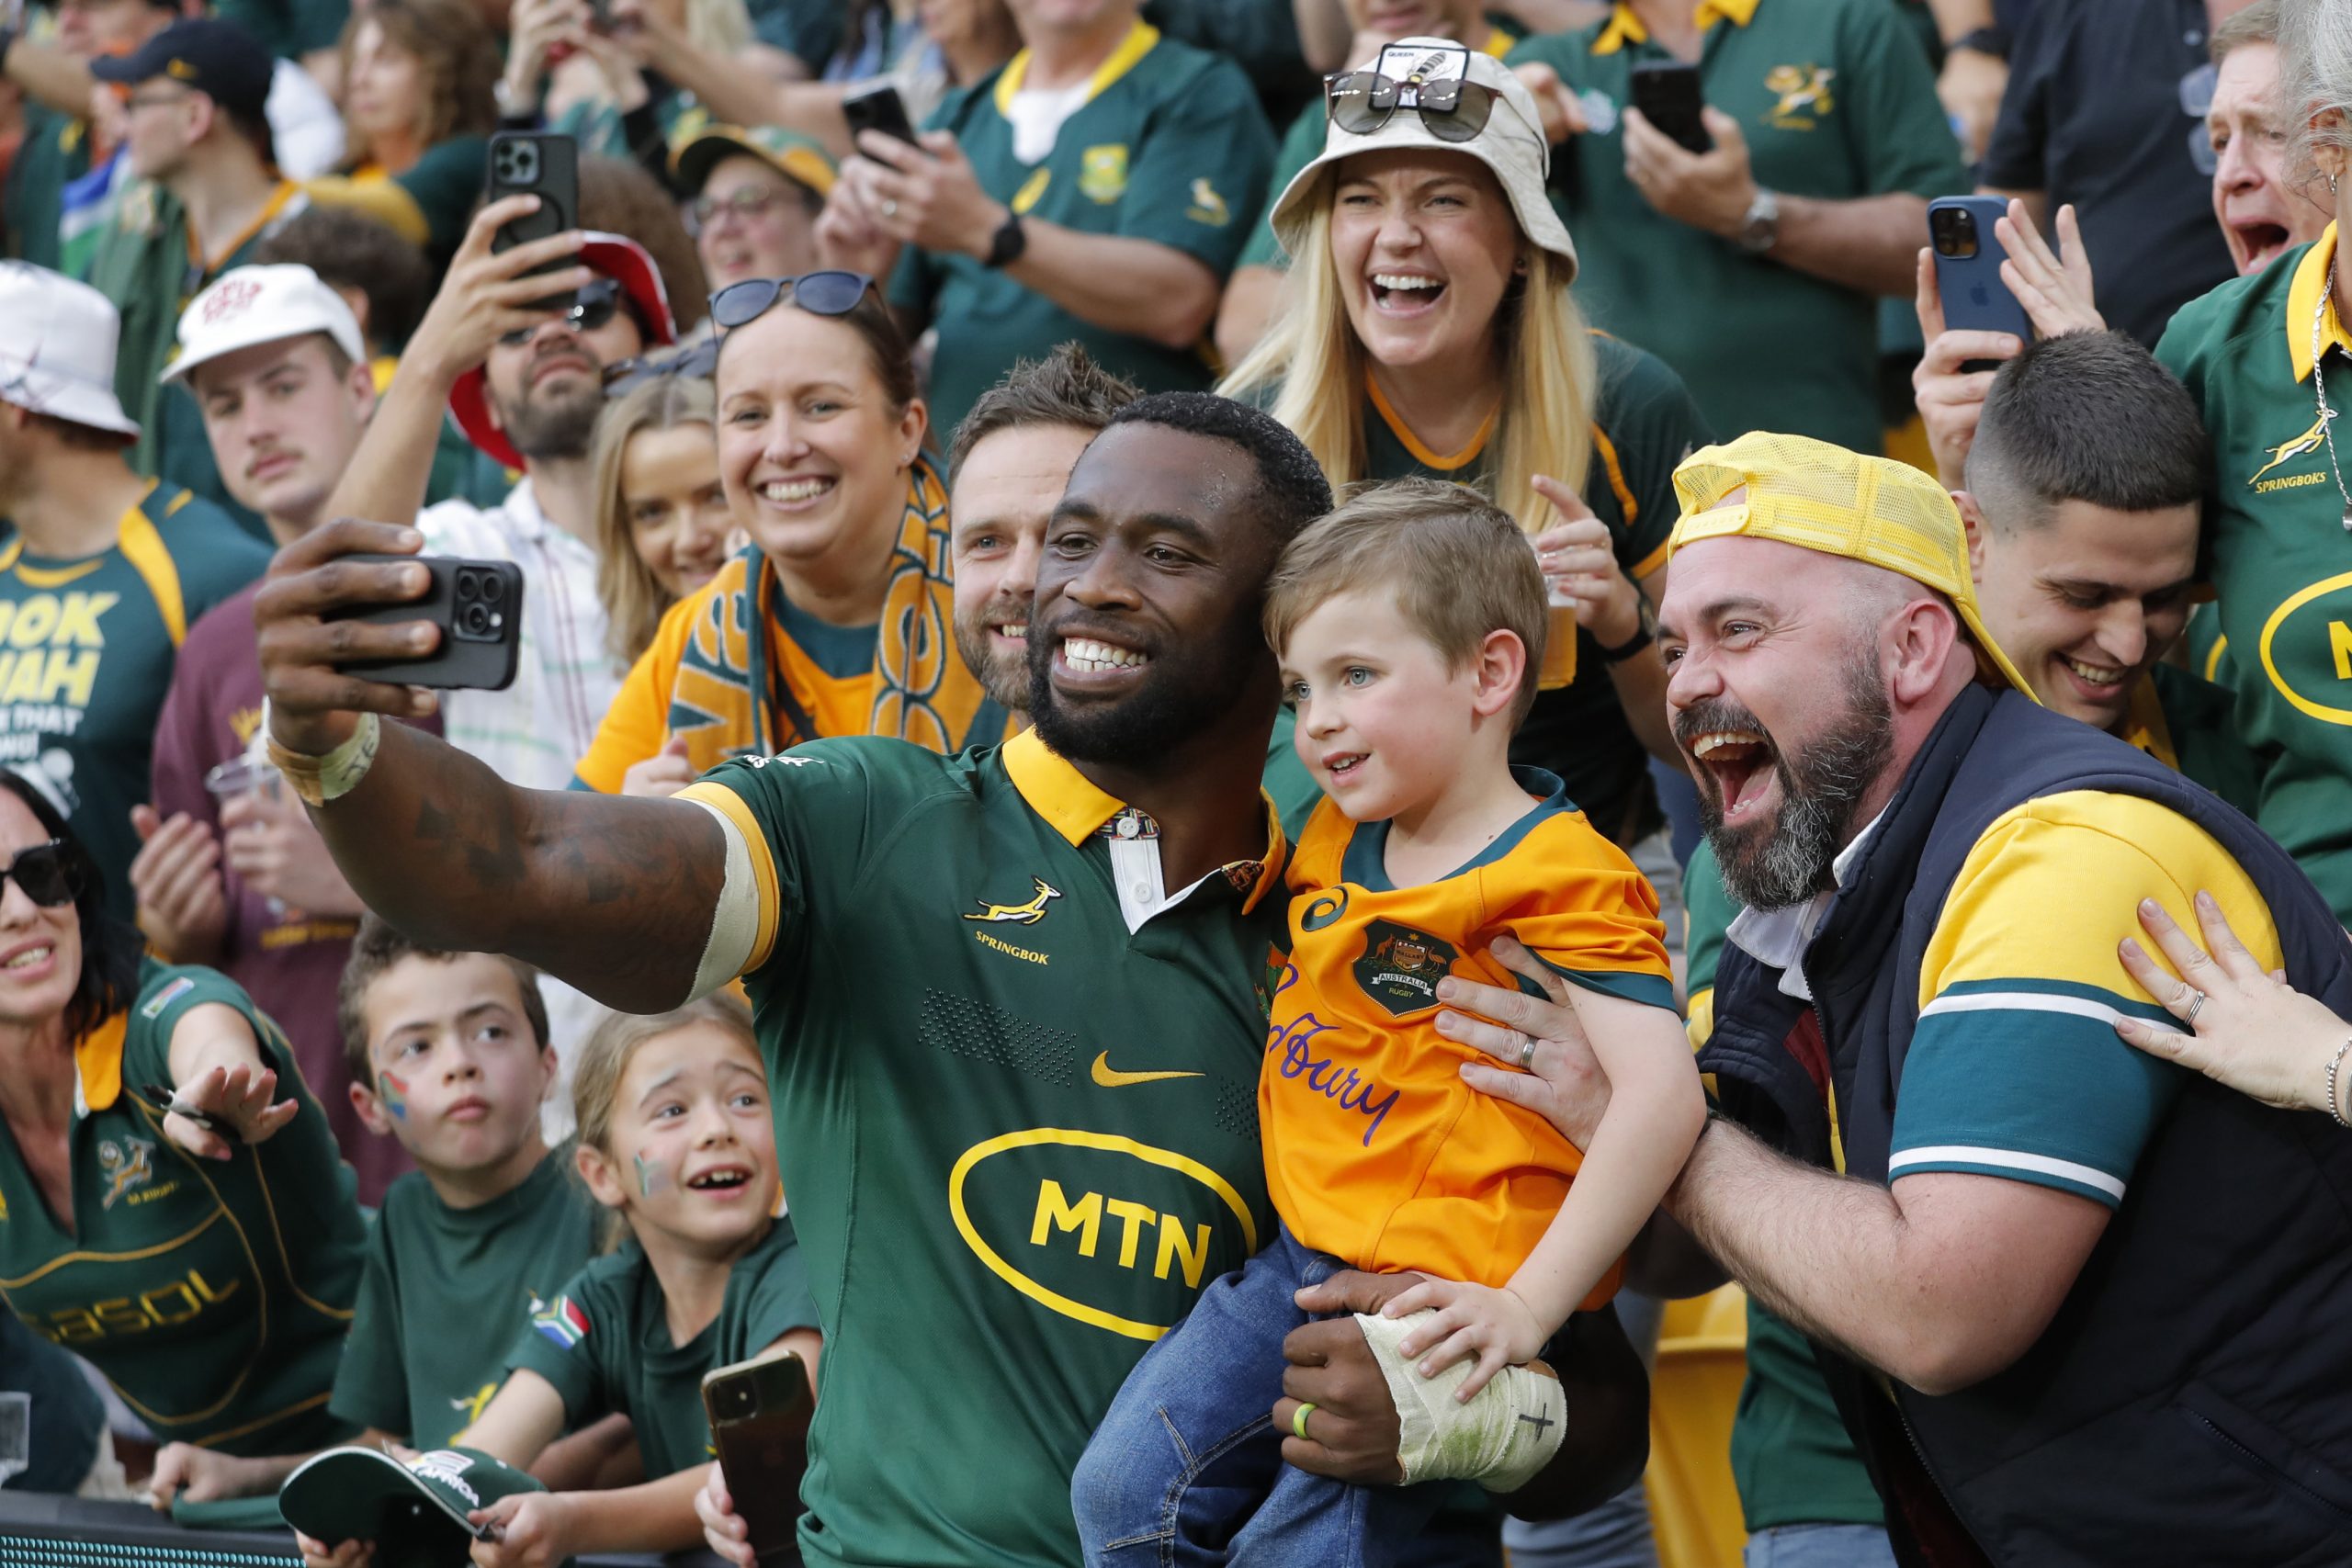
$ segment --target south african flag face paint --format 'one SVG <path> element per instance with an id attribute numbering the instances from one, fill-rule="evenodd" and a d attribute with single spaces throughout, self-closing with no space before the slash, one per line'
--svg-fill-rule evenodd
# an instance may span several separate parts
<path id="1" fill-rule="evenodd" d="M 634 1156 L 634 1164 L 640 1198 L 650 1199 L 668 1182 L 666 1168 L 659 1163 L 650 1161 L 644 1154 Z"/>
<path id="2" fill-rule="evenodd" d="M 406 1093 L 408 1086 L 402 1078 L 389 1071 L 382 1071 L 379 1077 L 379 1093 L 385 1109 L 397 1120 L 404 1121 L 407 1115 Z"/>

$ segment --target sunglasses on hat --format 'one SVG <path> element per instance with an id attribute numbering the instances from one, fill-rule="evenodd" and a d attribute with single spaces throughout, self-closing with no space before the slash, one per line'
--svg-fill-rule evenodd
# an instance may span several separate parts
<path id="1" fill-rule="evenodd" d="M 1385 126 L 1399 107 L 1413 108 L 1431 135 L 1443 141 L 1457 143 L 1472 141 L 1487 126 L 1498 95 L 1495 89 L 1462 77 L 1440 80 L 1399 80 L 1374 70 L 1338 73 L 1325 78 L 1325 101 L 1329 118 L 1351 134 L 1370 134 Z"/>
<path id="2" fill-rule="evenodd" d="M 51 908 L 73 902 L 81 890 L 80 870 L 70 856 L 67 844 L 62 840 L 52 840 L 21 850 L 7 867 L 0 870 L 0 888 L 12 880 L 37 905 Z"/>
<path id="3" fill-rule="evenodd" d="M 845 316 L 854 310 L 876 281 L 868 274 L 829 268 L 794 277 L 747 279 L 724 288 L 710 297 L 710 313 L 720 332 L 733 331 L 759 318 L 788 295 L 794 304 L 813 314 L 834 317 Z"/>
<path id="4" fill-rule="evenodd" d="M 556 319 L 576 333 L 599 330 L 612 320 L 622 303 L 619 283 L 610 278 L 596 278 L 577 290 L 573 302 Z M 503 333 L 499 342 L 507 346 L 517 346 L 526 343 L 537 329 L 535 325 Z"/>

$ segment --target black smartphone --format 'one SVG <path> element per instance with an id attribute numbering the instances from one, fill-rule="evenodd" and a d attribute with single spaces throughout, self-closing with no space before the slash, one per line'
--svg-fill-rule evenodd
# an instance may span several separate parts
<path id="1" fill-rule="evenodd" d="M 887 80 L 878 80 L 854 87 L 843 96 L 841 107 L 851 131 L 854 147 L 859 134 L 871 129 L 913 146 L 921 145 L 901 97 L 894 85 Z"/>
<path id="2" fill-rule="evenodd" d="M 486 203 L 520 194 L 537 195 L 541 202 L 537 210 L 501 226 L 492 237 L 492 250 L 498 252 L 577 228 L 579 210 L 577 144 L 570 135 L 537 132 L 499 132 L 490 140 L 484 198 Z M 574 258 L 560 258 L 531 268 L 535 272 L 562 270 L 575 265 Z M 540 302 L 553 310 L 571 304 L 571 295 L 557 295 Z"/>
<path id="3" fill-rule="evenodd" d="M 431 570 L 429 592 L 419 600 L 330 613 L 326 617 L 395 626 L 427 620 L 440 628 L 441 637 L 432 653 L 413 659 L 341 664 L 344 671 L 365 678 L 425 687 L 504 690 L 516 673 L 522 625 L 524 579 L 520 567 L 505 561 L 360 553 L 344 558 L 355 563 L 397 563 L 416 559 Z"/>
<path id="4" fill-rule="evenodd" d="M 1994 230 L 1996 220 L 2007 212 L 2007 201 L 1992 197 L 1961 196 L 1935 198 L 1928 207 L 1929 238 L 1947 329 L 2004 332 L 2030 343 L 2035 335 L 2030 316 L 1999 276 L 2006 251 Z M 1970 369 L 1991 367 L 1992 361 L 1970 366 Z"/>
<path id="5" fill-rule="evenodd" d="M 797 1562 L 796 1519 L 813 1398 L 802 1361 L 794 1352 L 783 1351 L 709 1371 L 701 1382 L 702 1395 L 716 1451 L 736 1511 L 747 1526 L 749 1542 L 761 1564 Z"/>
<path id="6" fill-rule="evenodd" d="M 1693 154 L 1712 151 L 1714 142 L 1703 124 L 1703 99 L 1697 67 L 1670 62 L 1635 65 L 1630 73 L 1632 103 L 1654 127 Z"/>

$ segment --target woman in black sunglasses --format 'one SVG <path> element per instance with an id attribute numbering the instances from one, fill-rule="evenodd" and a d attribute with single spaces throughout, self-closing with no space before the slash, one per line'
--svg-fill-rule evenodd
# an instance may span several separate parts
<path id="1" fill-rule="evenodd" d="M 1664 727 L 1664 671 L 1650 649 L 1653 602 L 1664 590 L 1665 541 L 1677 514 L 1670 473 L 1682 456 L 1710 437 L 1676 374 L 1640 348 L 1589 332 L 1570 295 L 1576 248 L 1544 192 L 1549 154 L 1532 96 L 1497 60 L 1443 39 L 1402 39 L 1327 83 L 1325 147 L 1274 202 L 1270 220 L 1293 259 L 1272 328 L 1219 389 L 1266 406 L 1314 451 L 1334 485 L 1422 476 L 1471 482 L 1520 521 L 1538 549 L 1555 611 L 1539 697 L 1513 745 L 1513 761 L 1554 771 L 1596 825 L 1623 844 L 1648 833 L 1658 820 L 1645 755 L 1679 756 Z"/>
<path id="2" fill-rule="evenodd" d="M 100 878 L 53 803 L 19 773 L 0 771 L 0 1292 L 23 1322 L 96 1365 L 161 1439 L 198 1443 L 232 1457 L 307 1451 L 350 1435 L 325 1409 L 356 1293 L 364 1234 L 351 1177 L 281 1035 L 239 987 L 213 971 L 144 960 L 136 932 L 108 918 Z"/>
<path id="3" fill-rule="evenodd" d="M 945 489 L 923 446 L 928 424 L 904 337 L 867 276 L 826 270 L 797 278 L 733 284 L 713 297 L 718 470 L 732 518 L 752 541 L 708 585 L 667 612 L 576 772 L 581 783 L 608 793 L 670 795 L 728 756 L 775 752 L 821 736 L 889 735 L 943 751 L 1001 739 L 1008 720 L 964 666 L 954 647 Z M 672 731 L 678 713 L 698 721 Z"/>

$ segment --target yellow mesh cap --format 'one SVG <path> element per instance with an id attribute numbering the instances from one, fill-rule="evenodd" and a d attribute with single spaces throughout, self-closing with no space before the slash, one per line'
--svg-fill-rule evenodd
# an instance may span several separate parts
<path id="1" fill-rule="evenodd" d="M 1985 677 L 2040 700 L 1990 635 L 1982 622 L 1970 570 L 1964 525 L 1952 501 L 1933 478 L 1901 461 L 1862 455 L 1812 438 L 1758 432 L 1696 452 L 1678 466 L 1673 477 L 1681 513 L 1668 542 L 1669 555 L 1699 540 L 1737 536 L 1767 539 L 1866 563 L 1905 576 L 1951 601 L 1973 642 Z M 1745 490 L 1742 504 L 1722 505 L 1723 498 Z"/>

